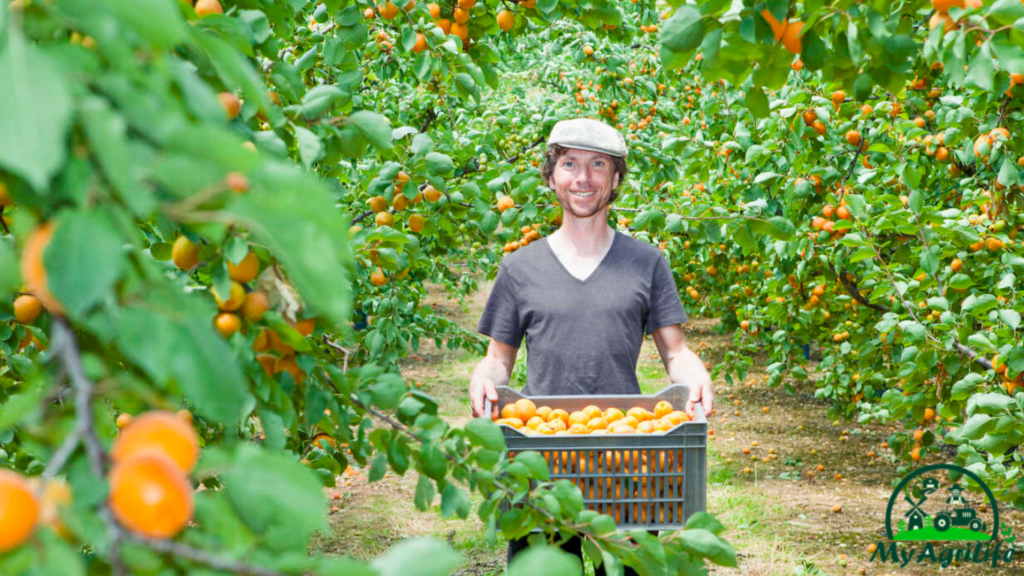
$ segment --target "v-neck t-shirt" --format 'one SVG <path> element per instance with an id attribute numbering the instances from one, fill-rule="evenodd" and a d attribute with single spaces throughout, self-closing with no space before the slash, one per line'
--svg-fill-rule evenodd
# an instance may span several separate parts
<path id="1" fill-rule="evenodd" d="M 476 331 L 518 349 L 525 337 L 527 351 L 527 384 L 523 392 L 528 395 L 566 395 L 639 394 L 636 368 L 644 335 L 666 326 L 685 323 L 687 319 L 668 262 L 656 247 L 616 231 L 611 247 L 595 270 L 584 280 L 575 277 L 563 266 L 545 238 L 532 243 L 504 257 Z"/>

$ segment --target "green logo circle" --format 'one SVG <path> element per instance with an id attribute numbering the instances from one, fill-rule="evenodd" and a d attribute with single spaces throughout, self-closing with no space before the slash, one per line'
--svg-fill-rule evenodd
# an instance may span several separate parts
<path id="1" fill-rule="evenodd" d="M 899 484 L 890 497 L 886 512 L 886 534 L 889 540 L 934 541 L 974 541 L 995 540 L 999 530 L 999 513 L 996 500 L 987 485 L 974 473 L 962 467 L 952 464 L 935 464 L 922 467 L 908 474 Z M 927 499 L 927 494 L 934 492 L 940 487 L 934 478 L 927 478 L 924 482 L 923 497 L 915 503 L 909 495 L 903 496 L 912 508 L 905 516 L 911 516 L 911 529 L 894 534 L 892 526 L 892 510 L 897 499 L 914 479 L 924 474 L 938 470 L 948 470 L 969 477 L 982 487 L 992 508 L 993 517 L 991 533 L 977 515 L 976 511 L 958 495 L 962 488 L 956 483 L 947 488 L 953 495 L 945 502 L 954 504 L 954 509 L 946 509 L 931 516 L 920 507 Z M 908 532 L 921 531 L 915 536 L 909 536 Z"/>

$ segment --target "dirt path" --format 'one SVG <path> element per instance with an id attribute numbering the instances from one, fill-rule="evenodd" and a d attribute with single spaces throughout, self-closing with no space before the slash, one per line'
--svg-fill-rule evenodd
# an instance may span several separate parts
<path id="1" fill-rule="evenodd" d="M 720 379 L 715 383 L 717 409 L 710 419 L 708 509 L 728 527 L 725 536 L 738 551 L 739 569 L 712 568 L 713 575 L 786 576 L 807 574 L 930 575 L 938 573 L 937 566 L 911 564 L 904 568 L 869 563 L 868 545 L 883 539 L 885 511 L 893 480 L 898 480 L 896 459 L 882 445 L 890 429 L 877 425 L 862 427 L 853 422 L 832 422 L 827 417 L 828 404 L 814 399 L 812 382 L 798 387 L 794 393 L 764 385 L 763 366 L 757 365 L 744 382 L 729 385 Z M 401 538 L 429 534 L 446 539 L 467 558 L 462 574 L 501 574 L 505 545 L 487 546 L 479 520 L 443 520 L 435 513 L 418 513 L 412 505 L 416 473 L 402 477 L 389 476 L 369 486 L 363 474 L 340 479 L 339 487 L 330 491 L 332 533 L 315 544 L 319 551 L 365 557 L 375 557 Z M 469 419 L 466 391 L 470 374 L 478 358 L 463 352 L 437 348 L 429 342 L 402 366 L 406 377 L 423 383 L 421 388 L 441 402 L 441 414 L 456 425 Z M 717 320 L 697 319 L 686 327 L 690 346 L 707 362 L 718 363 L 731 343 L 731 335 L 716 334 Z M 442 291 L 431 291 L 431 305 L 467 329 L 473 330 L 490 287 L 482 283 L 480 293 L 464 305 L 446 300 Z M 646 394 L 669 383 L 652 339 L 646 339 L 641 354 L 637 373 Z M 998 571 L 973 565 L 952 566 L 941 571 L 945 574 L 1020 574 L 1024 569 L 1018 564 Z M 1015 526 L 1014 534 L 1024 534 L 1024 514 L 1001 509 L 1001 520 Z"/>

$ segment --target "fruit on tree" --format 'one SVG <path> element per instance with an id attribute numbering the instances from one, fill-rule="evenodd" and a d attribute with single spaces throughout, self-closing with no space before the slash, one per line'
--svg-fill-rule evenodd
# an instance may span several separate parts
<path id="1" fill-rule="evenodd" d="M 943 14 L 948 12 L 950 8 L 954 7 L 965 8 L 965 0 L 931 0 L 931 4 L 936 11 Z"/>
<path id="2" fill-rule="evenodd" d="M 799 21 L 795 21 L 789 23 L 785 30 L 782 39 L 782 43 L 786 50 L 794 54 L 800 54 L 802 51 L 802 44 L 800 35 L 805 23 Z"/>
<path id="3" fill-rule="evenodd" d="M 788 20 L 785 18 L 780 22 L 775 18 L 769 10 L 765 9 L 760 12 L 762 17 L 769 25 L 773 33 L 774 39 L 777 42 L 782 39 L 788 26 Z"/>
<path id="4" fill-rule="evenodd" d="M 416 40 L 414 45 L 411 49 L 413 53 L 421 53 L 428 47 L 425 36 L 423 33 L 418 32 L 416 35 Z"/>
<path id="5" fill-rule="evenodd" d="M 195 11 L 201 18 L 211 14 L 223 14 L 223 9 L 219 1 L 220 0 L 197 0 L 194 7 Z"/>
<path id="6" fill-rule="evenodd" d="M 24 543 L 31 535 L 39 518 L 40 506 L 26 478 L 16 472 L 5 469 L 0 469 L 0 553 L 10 551 Z"/>
<path id="7" fill-rule="evenodd" d="M 218 96 L 229 120 L 234 120 L 239 114 L 241 110 L 241 101 L 235 94 L 228 92 L 221 92 Z"/>
<path id="8" fill-rule="evenodd" d="M 422 215 L 418 214 L 414 214 L 409 217 L 408 223 L 408 227 L 410 232 L 417 233 L 421 232 L 424 226 L 425 221 Z"/>
<path id="9" fill-rule="evenodd" d="M 503 213 L 506 210 L 515 207 L 515 201 L 509 196 L 501 196 L 498 201 L 497 206 L 498 210 Z"/>
<path id="10" fill-rule="evenodd" d="M 131 422 L 120 432 L 111 449 L 111 458 L 115 463 L 123 461 L 141 453 L 156 452 L 168 457 L 182 473 L 186 474 L 192 470 L 198 458 L 199 451 L 198 436 L 191 426 L 169 411 L 153 410 L 133 418 Z"/>
<path id="11" fill-rule="evenodd" d="M 506 32 L 512 29 L 515 24 L 515 14 L 506 10 L 500 10 L 497 15 L 497 22 L 500 29 Z"/>
<path id="12" fill-rule="evenodd" d="M 182 472 L 169 457 L 158 452 L 143 452 L 123 460 L 116 462 L 109 475 L 110 490 L 109 505 L 115 518 L 129 530 L 151 538 L 170 538 L 179 533 L 192 517 L 194 504 L 192 487 Z"/>
<path id="13" fill-rule="evenodd" d="M 377 213 L 375 217 L 375 221 L 376 225 L 381 226 L 393 226 L 394 222 L 393 216 L 390 212 L 382 211 Z"/>
<path id="14" fill-rule="evenodd" d="M 230 172 L 225 178 L 225 185 L 234 192 L 239 193 L 244 193 L 248 191 L 249 187 L 249 182 L 247 177 L 243 174 L 239 172 Z"/>
<path id="15" fill-rule="evenodd" d="M 259 321 L 269 309 L 269 300 L 264 292 L 254 291 L 247 294 L 240 311 L 243 317 L 252 322 Z"/>
<path id="16" fill-rule="evenodd" d="M 378 266 L 375 271 L 371 273 L 370 278 L 371 283 L 376 286 L 382 286 L 386 284 L 388 280 L 380 266 Z"/>
<path id="17" fill-rule="evenodd" d="M 241 321 L 237 314 L 227 312 L 222 312 L 215 317 L 215 325 L 222 337 L 229 338 L 241 329 Z"/>
<path id="18" fill-rule="evenodd" d="M 237 266 L 228 259 L 227 264 L 228 271 L 231 279 L 240 283 L 247 283 L 255 279 L 259 271 L 259 260 L 254 252 L 249 251 Z"/>
<path id="19" fill-rule="evenodd" d="M 389 0 L 385 4 L 383 7 L 378 7 L 381 16 L 387 20 L 391 20 L 396 17 L 399 11 L 397 6 Z"/>
<path id="20" fill-rule="evenodd" d="M 44 481 L 41 495 L 39 499 L 39 524 L 49 527 L 62 537 L 69 538 L 71 535 L 66 526 L 60 517 L 60 513 L 71 504 L 72 498 L 71 489 L 67 482 L 59 479 L 50 479 Z"/>
<path id="21" fill-rule="evenodd" d="M 42 304 L 37 298 L 31 295 L 23 295 L 16 298 L 13 305 L 15 320 L 22 324 L 30 324 L 34 322 L 42 312 Z"/>
<path id="22" fill-rule="evenodd" d="M 315 328 L 316 318 L 306 318 L 308 319 L 299 320 L 294 324 L 294 328 L 299 332 L 301 336 L 306 337 L 313 333 Z"/>
<path id="23" fill-rule="evenodd" d="M 469 36 L 469 32 L 468 27 L 463 23 L 455 22 L 451 24 L 450 30 L 450 34 L 454 35 L 458 37 L 464 42 L 468 40 Z"/>
<path id="24" fill-rule="evenodd" d="M 246 295 L 244 288 L 237 281 L 231 281 L 229 296 L 227 300 L 223 300 L 221 296 L 219 295 L 215 286 L 210 289 L 217 303 L 220 310 L 225 311 L 234 311 L 239 309 L 244 302 Z"/>
<path id="25" fill-rule="evenodd" d="M 132 415 L 126 412 L 118 415 L 115 421 L 116 425 L 119 430 L 123 429 L 131 423 L 133 419 Z"/>
<path id="26" fill-rule="evenodd" d="M 177 267 L 182 270 L 188 271 L 195 267 L 199 262 L 198 256 L 199 254 L 199 247 L 184 235 L 177 238 L 172 247 L 172 260 Z"/>
<path id="27" fill-rule="evenodd" d="M 24 247 L 21 262 L 21 274 L 28 291 L 38 299 L 46 309 L 55 314 L 63 315 L 63 309 L 59 302 L 54 298 L 48 287 L 47 273 L 43 260 L 44 253 L 52 238 L 55 228 L 51 222 L 45 222 L 37 227 L 30 235 Z"/>

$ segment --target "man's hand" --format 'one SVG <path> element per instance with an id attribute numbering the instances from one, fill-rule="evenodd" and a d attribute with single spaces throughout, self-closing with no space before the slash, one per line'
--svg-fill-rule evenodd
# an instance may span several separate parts
<path id="1" fill-rule="evenodd" d="M 699 357 L 687 347 L 685 335 L 680 325 L 669 325 L 653 331 L 653 337 L 671 381 L 686 384 L 689 388 L 689 397 L 684 410 L 691 419 L 696 418 L 695 403 L 701 403 L 705 416 L 710 416 L 713 409 L 713 394 L 711 378 Z"/>
<path id="2" fill-rule="evenodd" d="M 702 406 L 705 416 L 710 416 L 713 409 L 713 393 L 711 381 L 708 379 L 701 385 L 690 385 L 690 392 L 688 401 L 684 410 L 691 419 L 696 417 L 694 405 L 699 402 Z"/>
<path id="3" fill-rule="evenodd" d="M 482 376 L 471 380 L 469 391 L 473 417 L 485 416 L 494 419 L 499 414 L 498 397 L 494 381 L 490 378 Z M 485 414 L 485 398 L 491 401 L 491 414 Z"/>
<path id="4" fill-rule="evenodd" d="M 476 417 L 484 416 L 496 418 L 501 410 L 497 405 L 498 397 L 495 386 L 507 386 L 519 349 L 503 343 L 492 338 L 489 344 L 487 354 L 476 366 L 471 376 L 469 390 L 472 415 Z M 485 414 L 484 402 L 485 398 L 491 401 L 492 405 L 491 414 Z"/>

